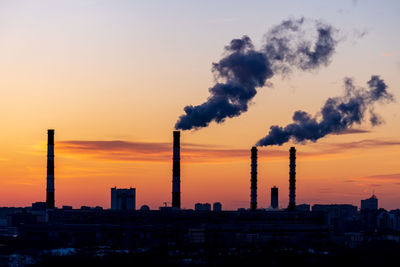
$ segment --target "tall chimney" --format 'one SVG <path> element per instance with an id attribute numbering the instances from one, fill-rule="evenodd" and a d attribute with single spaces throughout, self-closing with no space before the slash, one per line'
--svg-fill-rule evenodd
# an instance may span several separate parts
<path id="1" fill-rule="evenodd" d="M 257 149 L 256 147 L 252 147 L 251 152 L 251 199 L 250 206 L 251 210 L 256 210 L 257 208 Z"/>
<path id="2" fill-rule="evenodd" d="M 295 202 L 296 194 L 296 151 L 295 147 L 291 147 L 289 151 L 290 153 L 290 166 L 289 164 L 290 169 L 289 176 L 290 174 L 289 183 L 289 204 L 288 208 L 290 211 L 294 211 L 296 208 L 296 200 Z"/>
<path id="3" fill-rule="evenodd" d="M 180 184 L 180 131 L 174 131 L 173 134 L 173 170 L 172 191 L 172 207 L 181 209 L 181 205 Z"/>
<path id="4" fill-rule="evenodd" d="M 55 206 L 55 200 L 54 179 L 54 130 L 52 129 L 48 129 L 48 136 L 47 157 L 47 178 L 46 207 L 49 209 L 53 209 Z"/>
<path id="5" fill-rule="evenodd" d="M 278 188 L 275 186 L 271 188 L 271 208 L 276 209 L 277 209 L 279 204 L 278 203 Z"/>

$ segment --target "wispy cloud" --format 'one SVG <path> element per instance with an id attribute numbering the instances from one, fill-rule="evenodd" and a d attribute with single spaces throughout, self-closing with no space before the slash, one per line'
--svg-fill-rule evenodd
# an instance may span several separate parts
<path id="1" fill-rule="evenodd" d="M 172 144 L 165 142 L 134 142 L 118 140 L 106 141 L 70 140 L 60 141 L 56 143 L 57 154 L 66 156 L 81 157 L 112 161 L 161 162 L 159 163 L 170 162 L 172 155 Z M 202 144 L 182 143 L 181 152 L 182 160 L 188 163 L 208 163 L 212 162 L 217 163 L 235 161 L 245 161 L 249 159 L 250 149 L 229 149 L 218 146 Z M 339 143 L 324 143 L 318 144 L 319 151 L 311 152 L 306 152 L 298 148 L 298 155 L 303 158 L 327 156 L 328 155 L 339 154 L 352 149 L 372 149 L 389 146 L 395 146 L 400 145 L 400 141 L 376 140 L 362 140 L 362 141 Z M 287 148 L 277 148 L 259 149 L 259 158 L 264 159 L 287 159 L 288 155 Z M 348 133 L 364 133 L 364 130 L 355 130 Z"/>
<path id="2" fill-rule="evenodd" d="M 400 55 L 400 52 L 398 51 L 394 52 L 386 52 L 381 54 L 382 56 L 387 57 L 391 57 Z"/>
<path id="3" fill-rule="evenodd" d="M 368 133 L 372 132 L 369 130 L 352 128 L 348 128 L 350 129 L 347 129 L 341 132 L 337 133 L 335 133 L 335 135 L 339 135 L 354 134 Z"/>
<path id="4" fill-rule="evenodd" d="M 400 173 L 394 173 L 390 174 L 379 174 L 366 176 L 349 178 L 350 179 L 345 180 L 345 182 L 353 183 L 354 184 L 358 186 L 365 187 L 379 187 L 386 184 L 387 185 L 400 185 Z"/>
<path id="5" fill-rule="evenodd" d="M 115 141 L 93 141 L 73 140 L 71 141 L 62 141 L 57 143 L 57 150 L 64 154 L 71 154 L 102 159 L 121 161 L 133 161 L 170 162 L 172 155 L 172 143 L 143 142 Z M 182 160 L 189 162 L 217 162 L 233 160 L 247 159 L 250 153 L 250 149 L 226 149 L 219 147 L 208 145 L 193 144 L 187 143 L 182 143 L 181 154 Z M 260 157 L 275 158 L 287 157 L 287 152 L 283 150 L 269 150 L 268 153 L 260 153 Z"/>
<path id="6" fill-rule="evenodd" d="M 361 177 L 356 178 L 352 178 L 353 181 L 360 180 L 371 180 L 378 181 L 395 182 L 399 182 L 400 180 L 400 173 L 396 173 L 392 174 L 383 174 L 373 175 Z"/>
<path id="7" fill-rule="evenodd" d="M 385 147 L 389 147 L 398 146 L 400 145 L 400 141 L 398 140 L 380 140 L 370 139 L 366 139 L 364 140 L 351 142 L 335 143 L 327 143 L 323 144 L 326 148 L 324 149 L 324 153 L 330 154 L 331 153 L 342 153 L 349 150 L 356 149 L 377 149 Z"/>

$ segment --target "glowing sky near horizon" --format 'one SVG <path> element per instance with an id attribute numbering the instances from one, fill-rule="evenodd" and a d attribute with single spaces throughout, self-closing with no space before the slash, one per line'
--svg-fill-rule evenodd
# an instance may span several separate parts
<path id="1" fill-rule="evenodd" d="M 264 32 L 284 19 L 302 17 L 321 20 L 338 28 L 340 41 L 329 65 L 312 72 L 295 72 L 285 79 L 277 76 L 271 79 L 274 87 L 265 87 L 259 90 L 247 112 L 222 124 L 211 123 L 206 129 L 182 132 L 182 207 L 193 208 L 194 203 L 220 201 L 227 210 L 249 206 L 250 186 L 250 147 L 268 132 L 270 125 L 285 125 L 291 122 L 293 112 L 300 109 L 315 115 L 327 98 L 342 95 L 344 77 L 352 77 L 356 85 L 364 86 L 373 74 L 380 75 L 397 101 L 386 105 L 378 105 L 376 110 L 385 120 L 385 124 L 372 128 L 366 124 L 356 128 L 363 130 L 358 133 L 326 136 L 317 143 L 293 144 L 260 148 L 258 199 L 260 207 L 269 207 L 269 187 L 279 186 L 280 206 L 286 206 L 288 197 L 288 149 L 294 144 L 298 151 L 297 174 L 297 203 L 348 203 L 357 205 L 375 191 L 381 207 L 389 209 L 400 208 L 400 136 L 400 37 L 398 33 L 400 2 L 396 1 L 127 1 L 112 1 L 0 1 L 0 119 L 2 127 L 0 134 L 0 206 L 27 206 L 36 201 L 45 201 L 47 128 L 55 128 L 55 169 L 56 205 L 89 206 L 110 206 L 110 187 L 137 187 L 137 208 L 146 203 L 155 209 L 171 201 L 172 153 L 169 149 L 174 125 L 186 105 L 199 105 L 209 97 L 208 89 L 215 83 L 210 64 L 219 60 L 231 39 L 249 35 L 257 48 L 262 45 Z M 142 151 L 136 147 L 143 144 Z"/>

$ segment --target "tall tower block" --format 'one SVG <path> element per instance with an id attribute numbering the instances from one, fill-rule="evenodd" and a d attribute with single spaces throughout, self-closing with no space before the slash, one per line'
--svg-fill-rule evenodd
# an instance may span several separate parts
<path id="1" fill-rule="evenodd" d="M 174 131 L 173 134 L 173 169 L 172 190 L 172 207 L 177 208 L 181 208 L 181 204 L 180 183 L 180 131 Z"/>
<path id="2" fill-rule="evenodd" d="M 48 136 L 47 155 L 47 178 L 46 199 L 46 207 L 49 209 L 53 209 L 55 206 L 55 198 L 54 177 L 54 130 L 49 128 L 48 132 Z"/>

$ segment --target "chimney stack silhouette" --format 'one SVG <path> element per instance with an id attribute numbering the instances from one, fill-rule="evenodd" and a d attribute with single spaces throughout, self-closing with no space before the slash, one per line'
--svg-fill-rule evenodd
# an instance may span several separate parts
<path id="1" fill-rule="evenodd" d="M 250 206 L 251 210 L 256 210 L 257 208 L 257 151 L 258 151 L 256 147 L 252 147 L 251 150 L 251 199 Z"/>
<path id="2" fill-rule="evenodd" d="M 173 170 L 172 191 L 172 207 L 181 209 L 181 205 L 180 184 L 180 131 L 174 131 L 173 134 Z"/>
<path id="3" fill-rule="evenodd" d="M 289 179 L 289 203 L 288 210 L 293 211 L 295 211 L 296 207 L 296 200 L 295 202 L 296 194 L 296 151 L 295 147 L 291 147 L 289 151 L 290 153 L 290 163 L 289 168 L 290 166 Z"/>
<path id="4" fill-rule="evenodd" d="M 277 209 L 279 205 L 278 198 L 278 188 L 275 186 L 271 188 L 271 205 L 270 203 L 271 208 L 276 209 Z"/>
<path id="5" fill-rule="evenodd" d="M 47 156 L 47 179 L 46 200 L 46 207 L 49 209 L 53 209 L 55 206 L 55 199 L 54 178 L 54 130 L 52 129 L 48 129 L 48 135 Z"/>

